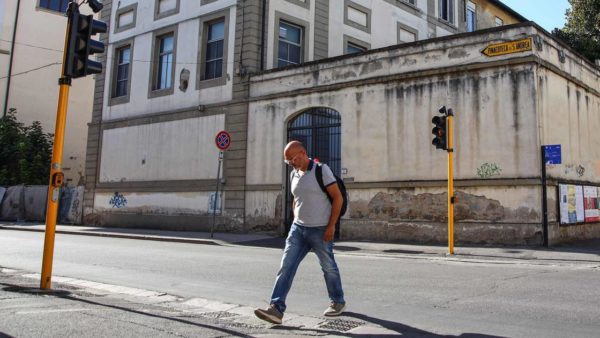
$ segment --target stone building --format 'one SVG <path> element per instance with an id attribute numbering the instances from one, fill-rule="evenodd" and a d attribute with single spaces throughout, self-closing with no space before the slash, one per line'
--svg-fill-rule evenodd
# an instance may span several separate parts
<path id="1" fill-rule="evenodd" d="M 572 149 L 574 142 L 593 144 L 594 134 L 578 135 L 572 129 L 555 131 L 554 119 L 567 116 L 583 125 L 598 124 L 598 70 L 532 23 L 465 32 L 526 20 L 498 1 L 302 0 L 239 1 L 227 0 L 161 0 L 142 2 L 124 0 L 106 6 L 101 16 L 109 25 L 106 74 L 97 77 L 93 118 L 89 128 L 84 214 L 87 223 L 117 226 L 163 227 L 173 229 L 209 229 L 217 176 L 223 177 L 222 211 L 217 220 L 217 230 L 284 232 L 288 221 L 287 171 L 280 156 L 287 139 L 302 139 L 311 155 L 329 163 L 347 183 L 351 200 L 349 213 L 342 219 L 341 238 L 443 242 L 445 238 L 445 154 L 431 147 L 431 118 L 442 103 L 456 110 L 457 242 L 541 243 L 545 224 L 553 241 L 568 238 L 576 228 L 586 237 L 599 232 L 589 225 L 577 225 L 566 231 L 556 223 L 554 184 L 562 174 L 549 167 L 548 201 L 542 203 L 539 146 L 552 142 L 563 144 L 563 151 L 579 151 L 568 160 L 593 166 L 599 157 L 595 150 Z M 491 44 L 525 39 L 531 48 L 493 57 L 480 53 Z M 219 152 L 213 140 L 220 129 L 231 133 L 232 143 L 223 160 L 222 175 L 217 174 Z M 563 95 L 567 87 L 580 100 L 586 100 L 586 106 L 575 106 Z M 548 209 L 548 222 L 542 220 L 542 204 Z M 561 104 L 565 109 L 560 116 L 551 109 Z M 584 182 L 595 183 L 597 177 L 590 173 Z"/>

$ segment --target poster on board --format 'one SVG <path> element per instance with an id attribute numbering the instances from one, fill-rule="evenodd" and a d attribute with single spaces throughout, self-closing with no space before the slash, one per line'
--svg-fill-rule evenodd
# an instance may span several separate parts
<path id="1" fill-rule="evenodd" d="M 585 216 L 583 198 L 583 186 L 575 186 L 576 188 L 575 193 L 576 191 L 576 207 L 577 223 L 581 223 L 585 221 Z"/>
<path id="2" fill-rule="evenodd" d="M 560 204 L 561 224 L 573 224 L 577 223 L 577 213 L 576 190 L 576 185 L 559 184 L 560 200 Z"/>
<path id="3" fill-rule="evenodd" d="M 560 224 L 573 224 L 585 222 L 584 194 L 582 186 L 571 185 L 567 184 L 559 184 L 559 195 L 560 201 L 559 205 L 560 211 Z"/>
<path id="4" fill-rule="evenodd" d="M 585 217 L 585 222 L 596 222 L 600 221 L 600 214 L 598 206 L 598 188 L 594 186 L 584 186 L 583 188 L 584 194 L 583 198 Z"/>

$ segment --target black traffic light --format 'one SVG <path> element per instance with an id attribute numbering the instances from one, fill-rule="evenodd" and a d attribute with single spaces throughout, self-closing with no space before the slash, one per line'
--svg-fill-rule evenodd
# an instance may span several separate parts
<path id="1" fill-rule="evenodd" d="M 67 49 L 63 69 L 64 75 L 73 78 L 78 78 L 93 74 L 102 73 L 102 63 L 88 59 L 90 55 L 104 52 L 105 47 L 103 43 L 92 39 L 95 34 L 107 32 L 107 26 L 105 22 L 94 20 L 92 15 L 84 15 L 80 14 L 78 9 L 72 2 L 68 12 L 68 32 Z"/>
<path id="2" fill-rule="evenodd" d="M 447 150 L 447 125 L 446 121 L 447 117 L 447 111 L 445 106 L 444 106 L 438 110 L 442 116 L 433 116 L 432 123 L 434 124 L 434 128 L 432 130 L 432 134 L 436 136 L 433 138 L 432 143 L 437 149 Z"/>

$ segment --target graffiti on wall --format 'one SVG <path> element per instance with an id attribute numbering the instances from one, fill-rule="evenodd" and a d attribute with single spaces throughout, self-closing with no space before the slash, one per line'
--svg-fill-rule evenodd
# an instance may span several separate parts
<path id="1" fill-rule="evenodd" d="M 487 162 L 482 164 L 478 169 L 477 167 L 477 175 L 481 178 L 488 178 L 494 176 L 500 176 L 501 174 L 502 169 L 501 168 L 498 164 L 494 163 L 487 163 Z"/>
<path id="2" fill-rule="evenodd" d="M 114 194 L 109 201 L 109 204 L 112 205 L 113 208 L 121 208 L 125 207 L 127 203 L 127 199 L 121 194 L 119 192 L 115 192 Z"/>
<path id="3" fill-rule="evenodd" d="M 585 167 L 581 166 L 583 165 L 578 165 L 570 164 L 569 165 L 565 165 L 564 174 L 567 175 L 571 173 L 574 173 L 578 175 L 578 177 L 582 177 L 585 173 Z"/>

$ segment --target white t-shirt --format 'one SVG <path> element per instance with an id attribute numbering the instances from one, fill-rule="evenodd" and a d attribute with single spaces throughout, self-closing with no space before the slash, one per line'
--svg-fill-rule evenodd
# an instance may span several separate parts
<path id="1" fill-rule="evenodd" d="M 316 178 L 316 164 L 311 160 L 307 169 L 302 175 L 298 170 L 293 170 L 291 174 L 291 191 L 294 197 L 295 206 L 294 213 L 294 223 L 304 226 L 310 227 L 327 226 L 331 213 L 331 204 L 326 193 L 320 187 Z M 331 170 L 326 164 L 322 164 L 323 185 L 326 187 L 337 182 Z"/>

